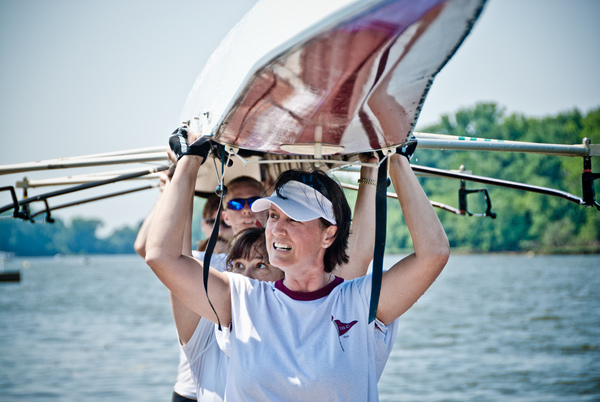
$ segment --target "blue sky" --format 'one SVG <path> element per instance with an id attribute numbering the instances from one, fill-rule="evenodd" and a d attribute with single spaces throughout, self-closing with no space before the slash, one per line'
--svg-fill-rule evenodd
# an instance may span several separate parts
<path id="1" fill-rule="evenodd" d="M 167 135 L 178 125 L 178 117 L 188 92 L 207 59 L 227 32 L 255 2 L 250 0 L 210 1 L 105 0 L 100 1 L 56 0 L 0 0 L 0 165 L 166 144 Z M 529 116 L 541 116 L 577 108 L 585 112 L 600 105 L 600 23 L 600 2 L 593 0 L 489 0 L 480 19 L 461 48 L 435 80 L 419 120 L 419 127 L 436 122 L 442 113 L 450 113 L 479 101 L 495 101 L 511 112 L 521 112 Z M 56 216 L 68 219 L 73 216 L 97 217 L 105 221 L 104 233 L 119 226 L 136 224 L 150 210 L 156 194 L 153 190 L 55 212 Z M 32 179 L 96 172 L 97 168 L 0 176 L 0 186 L 13 185 L 25 175 Z M 97 194 L 89 191 L 72 198 L 57 198 L 54 205 Z M 0 193 L 0 205 L 7 203 L 9 199 Z M 113 184 L 106 191 L 116 191 L 122 188 Z"/>

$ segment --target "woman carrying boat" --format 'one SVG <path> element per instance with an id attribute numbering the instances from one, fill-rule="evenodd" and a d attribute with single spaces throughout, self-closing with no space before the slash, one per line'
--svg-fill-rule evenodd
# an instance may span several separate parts
<path id="1" fill-rule="evenodd" d="M 444 230 L 408 164 L 409 155 L 393 154 L 390 158 L 390 172 L 414 246 L 414 253 L 399 261 L 384 273 L 376 322 L 368 323 L 371 275 L 347 281 L 332 275 L 335 265 L 347 259 L 346 250 L 350 224 L 349 207 L 338 184 L 325 174 L 300 172 L 296 174 L 284 173 L 276 183 L 276 194 L 254 202 L 253 210 L 269 209 L 265 235 L 270 262 L 285 273 L 285 279 L 274 283 L 257 282 L 231 273 L 223 273 L 210 269 L 208 281 L 209 296 L 220 322 L 228 324 L 218 335 L 223 349 L 231 352 L 226 392 L 227 399 L 284 400 L 374 400 L 378 399 L 377 380 L 381 372 L 381 362 L 388 358 L 392 345 L 385 338 L 386 327 L 413 305 L 439 274 L 447 261 L 449 249 Z M 177 169 L 156 216 L 148 239 L 146 261 L 158 277 L 177 297 L 198 314 L 216 323 L 217 317 L 202 289 L 204 285 L 199 261 L 182 255 L 182 239 L 197 172 L 209 152 L 208 140 L 203 137 L 188 147 L 183 143 Z"/>

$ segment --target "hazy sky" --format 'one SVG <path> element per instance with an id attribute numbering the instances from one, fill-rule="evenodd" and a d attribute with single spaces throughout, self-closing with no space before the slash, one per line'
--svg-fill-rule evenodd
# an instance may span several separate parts
<path id="1" fill-rule="evenodd" d="M 223 37 L 255 2 L 250 0 L 202 1 L 113 0 L 93 1 L 69 0 L 0 0 L 0 165 L 167 144 L 167 137 L 179 123 L 178 118 L 188 92 L 207 59 Z M 442 113 L 450 113 L 479 101 L 495 101 L 511 112 L 521 112 L 530 116 L 542 116 L 577 107 L 584 112 L 600 105 L 600 0 L 490 0 L 470 35 L 456 54 L 435 80 L 420 117 L 419 126 L 436 122 Z M 152 190 L 58 211 L 53 215 L 68 219 L 74 216 L 97 217 L 105 221 L 104 234 L 118 226 L 137 224 L 150 209 L 157 193 Z M 123 166 L 90 169 L 64 170 L 0 176 L 0 186 L 13 185 L 24 176 L 34 179 L 119 169 Z M 99 194 L 90 190 L 71 197 L 58 197 L 49 202 L 54 205 Z M 108 192 L 138 186 L 113 184 L 102 190 Z M 31 196 L 56 188 L 30 189 Z M 10 202 L 7 194 L 0 194 L 0 206 Z"/>

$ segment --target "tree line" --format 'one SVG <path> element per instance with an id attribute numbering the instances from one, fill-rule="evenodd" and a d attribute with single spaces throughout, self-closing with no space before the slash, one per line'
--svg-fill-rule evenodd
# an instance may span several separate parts
<path id="1" fill-rule="evenodd" d="M 600 210 L 584 207 L 562 198 L 494 186 L 487 186 L 497 219 L 463 216 L 441 211 L 438 215 L 447 233 L 451 246 L 455 251 L 478 252 L 592 253 L 600 253 Z M 592 144 L 600 144 L 600 107 L 585 114 L 577 110 L 541 118 L 533 118 L 518 114 L 507 114 L 504 109 L 493 103 L 481 103 L 469 108 L 462 109 L 452 115 L 444 115 L 438 124 L 424 128 L 423 132 L 494 139 L 557 144 L 581 144 L 585 137 L 590 138 Z M 411 163 L 429 167 L 458 170 L 461 166 L 476 175 L 558 189 L 582 197 L 583 157 L 553 156 L 508 152 L 433 150 L 418 148 Z M 459 180 L 436 178 L 419 178 L 421 184 L 431 200 L 458 207 Z M 389 251 L 410 247 L 410 240 L 397 203 L 389 203 L 387 236 Z M 481 212 L 485 211 L 482 196 L 468 195 L 469 210 Z M 600 172 L 600 158 L 592 158 L 592 172 Z M 487 187 L 479 183 L 467 182 L 466 187 L 472 189 Z M 596 188 L 600 187 L 600 182 L 596 182 Z"/>
<path id="2" fill-rule="evenodd" d="M 439 210 L 438 214 L 447 233 L 451 246 L 455 251 L 476 252 L 600 253 L 600 210 L 577 205 L 567 200 L 545 195 L 487 185 L 492 202 L 492 211 L 498 215 L 496 219 L 462 216 Z M 600 143 L 600 108 L 584 113 L 574 110 L 542 118 L 533 118 L 518 114 L 507 114 L 504 109 L 493 103 L 481 103 L 442 117 L 439 123 L 420 130 L 424 132 L 484 138 L 545 143 L 570 144 L 581 143 L 584 137 L 589 137 L 594 145 Z M 457 170 L 462 166 L 473 174 L 557 189 L 581 196 L 582 158 L 552 156 L 507 152 L 432 150 L 418 148 L 411 163 L 429 167 Z M 99 238 L 96 233 L 102 224 L 102 220 L 75 218 L 68 224 L 56 218 L 55 224 L 33 224 L 15 219 L 0 219 L 0 250 L 28 256 L 63 254 L 111 254 L 134 253 L 133 245 L 139 226 L 119 228 L 105 238 Z M 400 254 L 411 247 L 411 240 L 404 223 L 399 205 L 395 200 L 389 200 L 388 208 L 386 252 Z M 421 184 L 431 200 L 458 208 L 459 180 L 428 177 L 419 177 Z M 486 209 L 479 193 L 468 197 L 470 211 L 477 213 Z M 199 218 L 194 218 L 193 237 L 199 239 Z M 483 188 L 480 184 L 467 182 L 467 189 Z M 352 205 L 356 194 L 347 190 L 347 195 Z M 202 203 L 197 201 L 194 210 L 201 211 Z M 592 171 L 599 172 L 600 167 L 592 165 Z"/>
<path id="3" fill-rule="evenodd" d="M 103 221 L 96 219 L 73 218 L 68 225 L 60 218 L 54 217 L 55 222 L 51 224 L 34 224 L 17 219 L 6 219 L 0 220 L 0 251 L 14 252 L 17 256 L 43 256 L 59 254 L 69 255 L 74 254 L 125 254 L 134 252 L 133 244 L 137 235 L 138 227 L 129 227 L 125 226 L 114 231 L 107 238 L 99 238 L 97 232 Z"/>

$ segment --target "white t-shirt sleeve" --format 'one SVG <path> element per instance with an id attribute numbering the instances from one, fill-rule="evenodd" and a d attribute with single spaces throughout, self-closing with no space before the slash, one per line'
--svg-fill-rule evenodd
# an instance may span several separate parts
<path id="1" fill-rule="evenodd" d="M 377 380 L 379 380 L 387 362 L 395 342 L 398 329 L 398 319 L 394 320 L 390 324 L 386 325 L 378 319 L 375 319 L 375 324 L 374 328 L 375 334 L 375 363 L 377 376 Z"/>
<path id="2" fill-rule="evenodd" d="M 226 271 L 226 260 L 227 256 L 226 252 L 221 254 L 212 254 L 211 259 L 210 266 L 216 269 L 221 272 Z M 192 256 L 197 259 L 203 262 L 205 256 L 205 252 L 202 252 L 195 250 L 192 251 Z"/>
<path id="3" fill-rule="evenodd" d="M 202 317 L 199 322 L 193 334 L 187 343 L 181 347 L 186 354 L 189 362 L 192 363 L 200 357 L 210 344 L 214 335 L 213 332 L 213 323 Z"/>
<path id="4" fill-rule="evenodd" d="M 394 345 L 398 329 L 398 318 L 387 325 L 376 318 L 373 323 L 374 339 L 374 359 L 377 378 L 379 380 L 387 362 L 390 354 Z M 372 280 L 372 273 L 358 278 L 353 280 L 359 290 L 364 307 L 368 310 L 370 303 Z"/>
<path id="5" fill-rule="evenodd" d="M 217 325 L 215 325 L 214 328 L 215 333 L 217 342 L 220 348 L 227 356 L 231 356 L 231 326 L 222 326 L 220 331 Z"/>
<path id="6" fill-rule="evenodd" d="M 193 378 L 197 380 L 196 387 L 197 400 L 223 402 L 227 375 L 228 362 L 229 358 L 220 350 L 215 341 L 215 324 L 202 317 L 194 333 L 186 345 L 181 346 L 189 362 L 189 368 L 193 374 Z"/>
<path id="7" fill-rule="evenodd" d="M 232 337 L 235 336 L 232 332 L 232 323 L 228 323 L 228 325 L 221 325 L 221 331 L 215 323 L 214 329 L 217 342 L 220 348 L 227 356 L 231 356 L 232 341 Z M 227 272 L 230 282 L 231 291 L 233 292 L 236 288 L 233 283 L 235 281 L 242 283 L 246 283 L 249 279 L 239 274 Z M 232 303 L 233 301 L 233 293 L 232 294 Z"/>

